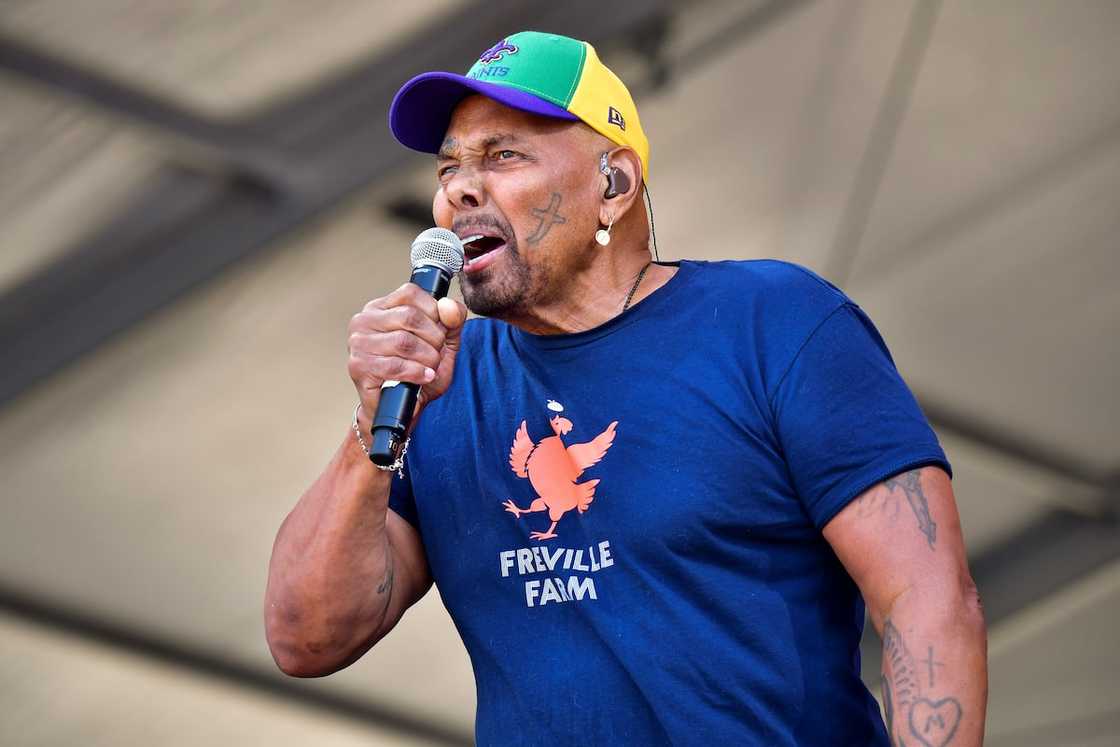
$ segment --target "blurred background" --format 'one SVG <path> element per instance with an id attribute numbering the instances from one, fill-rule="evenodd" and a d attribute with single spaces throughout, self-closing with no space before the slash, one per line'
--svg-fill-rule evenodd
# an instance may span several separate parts
<path id="1" fill-rule="evenodd" d="M 776 257 L 805 264 L 847 290 L 874 318 L 949 453 L 971 558 L 990 625 L 989 745 L 1112 745 L 1120 743 L 1120 530 L 1120 397 L 1120 2 L 1105 0 L 504 1 L 236 0 L 2 0 L 0 13 L 0 745 L 469 745 L 475 696 L 469 662 L 434 589 L 363 661 L 324 681 L 287 680 L 275 670 L 263 641 L 261 606 L 271 541 L 283 517 L 348 432 L 355 394 L 346 373 L 345 328 L 351 313 L 406 278 L 408 243 L 430 221 L 433 164 L 393 142 L 385 124 L 388 102 L 400 83 L 423 69 L 463 71 L 496 39 L 527 27 L 590 39 L 634 91 L 653 147 L 651 185 L 661 259 Z M 864 674 L 877 684 L 879 656 L 872 631 L 865 644 Z"/>

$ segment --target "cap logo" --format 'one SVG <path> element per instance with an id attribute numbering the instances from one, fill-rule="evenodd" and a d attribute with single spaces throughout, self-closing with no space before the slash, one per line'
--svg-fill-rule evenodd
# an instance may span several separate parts
<path id="1" fill-rule="evenodd" d="M 507 39 L 504 39 L 499 42 L 487 50 L 480 56 L 479 61 L 483 63 L 491 63 L 502 59 L 504 55 L 508 54 L 512 55 L 518 52 L 518 47 L 509 43 Z"/>
<path id="2" fill-rule="evenodd" d="M 621 112 L 612 106 L 608 107 L 608 116 L 607 120 L 609 125 L 610 124 L 618 126 L 621 130 L 625 131 L 626 127 L 625 120 Z"/>

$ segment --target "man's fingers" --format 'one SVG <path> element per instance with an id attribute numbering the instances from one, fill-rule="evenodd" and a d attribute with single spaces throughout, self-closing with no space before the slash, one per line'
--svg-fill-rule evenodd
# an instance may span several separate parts
<path id="1" fill-rule="evenodd" d="M 415 284 L 409 282 L 404 284 L 385 296 L 371 301 L 366 304 L 366 310 L 375 309 L 388 309 L 399 306 L 414 306 L 418 308 L 434 321 L 438 320 L 438 314 L 436 308 L 436 300 L 428 293 Z"/>
<path id="2" fill-rule="evenodd" d="M 454 330 L 461 326 L 465 321 L 467 317 L 467 310 L 465 306 L 461 301 L 448 297 L 439 299 L 437 306 L 439 320 L 448 331 Z"/>
<path id="3" fill-rule="evenodd" d="M 350 351 L 352 356 L 363 358 L 394 356 L 412 360 L 434 369 L 439 366 L 440 358 L 439 350 L 417 335 L 404 330 L 397 330 L 392 332 L 383 333 L 353 334 L 350 340 Z"/>
<path id="4" fill-rule="evenodd" d="M 434 319 L 415 306 L 396 306 L 385 309 L 365 309 L 351 319 L 350 329 L 351 335 L 381 332 L 392 332 L 403 330 L 412 333 L 437 349 L 443 345 L 446 332 L 438 322 L 438 313 Z M 434 308 L 435 300 L 430 298 Z"/>
<path id="5" fill-rule="evenodd" d="M 421 385 L 421 403 L 440 396 L 449 384 L 462 328 L 468 312 L 460 301 L 453 299 L 435 299 L 413 284 L 407 284 L 388 295 L 367 303 L 362 311 L 352 317 L 349 327 L 349 372 L 367 409 L 376 407 L 383 381 L 398 381 Z"/>
<path id="6" fill-rule="evenodd" d="M 372 394 L 373 389 L 379 390 L 383 382 L 388 381 L 408 382 L 423 385 L 435 378 L 435 371 L 431 368 L 415 361 L 393 356 L 379 356 L 364 362 L 363 371 L 366 375 L 362 379 L 362 386 Z"/>

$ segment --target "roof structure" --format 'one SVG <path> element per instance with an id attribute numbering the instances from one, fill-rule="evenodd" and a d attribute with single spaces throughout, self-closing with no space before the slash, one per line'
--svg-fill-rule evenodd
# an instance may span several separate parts
<path id="1" fill-rule="evenodd" d="M 0 744 L 468 744 L 475 706 L 470 665 L 434 590 L 362 661 L 325 681 L 293 681 L 276 672 L 264 644 L 260 610 L 271 540 L 286 512 L 348 431 L 353 395 L 344 364 L 344 326 L 365 301 L 400 283 L 411 238 L 430 223 L 431 164 L 392 142 L 384 118 L 398 84 L 422 69 L 460 70 L 504 33 L 538 27 L 589 39 L 634 90 L 653 149 L 651 190 L 661 259 L 775 257 L 805 264 L 844 288 L 874 319 L 952 459 L 964 531 L 990 625 L 989 744 L 1094 746 L 1120 740 L 1115 620 L 1120 618 L 1120 375 L 1120 43 L 1120 5 L 1103 0 L 1001 4 L 946 0 L 750 0 L 591 2 L 287 0 L 265 3 L 24 0 L 0 4 L 0 645 Z M 869 629 L 863 667 L 878 681 L 877 642 Z"/>

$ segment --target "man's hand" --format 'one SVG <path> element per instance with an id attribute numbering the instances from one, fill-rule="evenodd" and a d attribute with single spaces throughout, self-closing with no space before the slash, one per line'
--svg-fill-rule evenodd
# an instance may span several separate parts
<path id="1" fill-rule="evenodd" d="M 363 433 L 369 432 L 383 383 L 388 379 L 420 385 L 416 414 L 428 403 L 443 394 L 450 384 L 463 326 L 467 313 L 461 302 L 447 297 L 438 301 L 412 283 L 406 283 L 388 295 L 371 301 L 351 318 L 348 330 L 349 370 L 360 400 L 359 423 Z"/>

